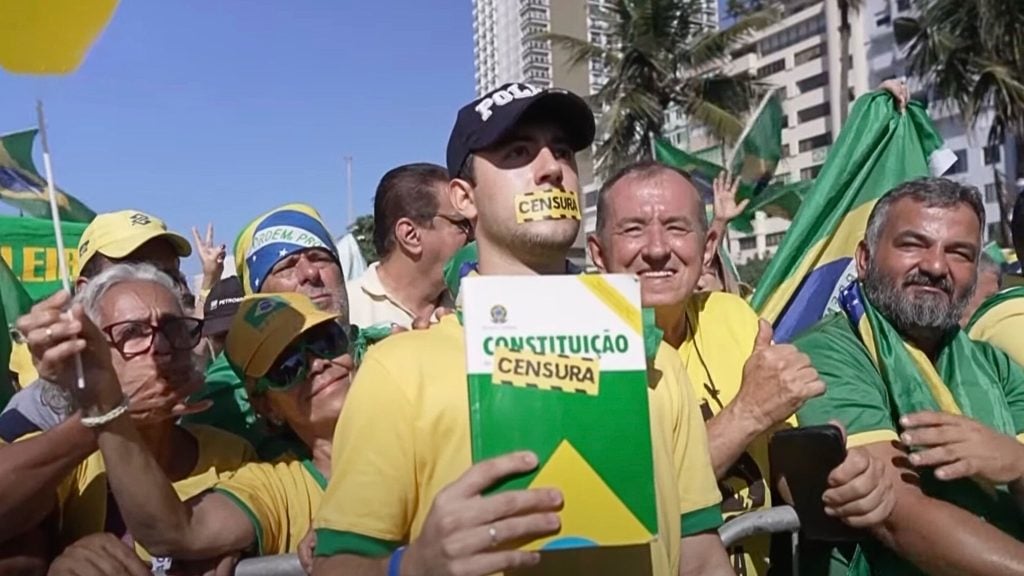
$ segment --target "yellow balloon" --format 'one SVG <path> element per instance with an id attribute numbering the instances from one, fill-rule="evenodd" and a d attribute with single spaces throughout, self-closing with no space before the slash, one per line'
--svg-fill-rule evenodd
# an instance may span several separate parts
<path id="1" fill-rule="evenodd" d="M 35 74 L 68 74 L 76 70 L 97 38 L 107 25 L 117 5 L 119 0 L 0 0 L 0 67 L 12 73 Z"/>

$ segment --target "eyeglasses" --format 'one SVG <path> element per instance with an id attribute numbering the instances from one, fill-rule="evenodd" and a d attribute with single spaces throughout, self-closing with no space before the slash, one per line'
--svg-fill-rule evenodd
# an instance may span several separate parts
<path id="1" fill-rule="evenodd" d="M 452 216 L 440 213 L 439 213 L 434 216 L 443 219 L 455 226 L 471 240 L 473 237 L 473 230 L 471 222 L 466 218 L 459 216 Z"/>
<path id="2" fill-rule="evenodd" d="M 107 336 L 112 345 L 127 359 L 149 352 L 154 344 L 156 332 L 160 332 L 173 350 L 189 350 L 195 347 L 200 341 L 203 321 L 196 318 L 171 316 L 160 319 L 156 325 L 143 321 L 131 320 L 119 322 L 106 326 L 102 330 Z"/>
<path id="3" fill-rule="evenodd" d="M 343 327 L 333 321 L 314 328 L 303 335 L 280 354 L 265 376 L 257 379 L 256 392 L 261 393 L 271 390 L 283 392 L 289 390 L 306 379 L 311 369 L 313 359 L 317 358 L 331 360 L 349 351 L 350 343 L 355 336 L 355 326 L 351 337 Z"/>

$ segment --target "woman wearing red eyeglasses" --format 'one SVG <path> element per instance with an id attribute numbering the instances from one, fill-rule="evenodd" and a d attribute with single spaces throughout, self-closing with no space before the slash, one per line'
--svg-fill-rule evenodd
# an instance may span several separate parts
<path id="1" fill-rule="evenodd" d="M 298 294 L 261 294 L 244 299 L 232 322 L 226 344 L 227 359 L 244 383 L 255 408 L 277 426 L 289 429 L 308 449 L 308 454 L 285 457 L 275 462 L 254 462 L 244 465 L 230 478 L 220 480 L 216 485 L 184 502 L 171 487 L 166 475 L 147 450 L 136 428 L 129 419 L 114 418 L 100 426 L 99 447 L 109 464 L 107 470 L 112 493 L 123 511 L 124 522 L 135 538 L 155 555 L 180 560 L 209 560 L 242 554 L 262 555 L 297 552 L 302 538 L 306 536 L 330 474 L 331 445 L 334 429 L 348 390 L 353 367 L 348 327 L 339 324 L 340 314 L 320 310 L 305 296 Z M 117 395 L 112 386 L 106 384 L 95 394 L 112 404 Z M 102 331 L 116 339 L 120 332 L 116 328 Z"/>

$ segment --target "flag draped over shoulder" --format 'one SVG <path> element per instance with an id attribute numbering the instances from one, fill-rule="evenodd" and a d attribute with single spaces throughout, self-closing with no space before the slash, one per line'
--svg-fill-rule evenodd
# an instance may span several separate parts
<path id="1" fill-rule="evenodd" d="M 52 221 L 34 218 L 12 217 L 0 216 L 0 257 L 10 269 L 33 300 L 39 300 L 48 296 L 62 287 L 59 270 L 56 243 Z M 65 244 L 65 253 L 68 262 L 69 272 L 74 279 L 78 270 L 78 255 L 77 244 L 87 225 L 79 223 L 62 222 L 61 226 Z"/>
<path id="2" fill-rule="evenodd" d="M 50 207 L 46 181 L 37 171 L 32 159 L 32 149 L 34 140 L 38 130 L 33 129 L 0 136 L 0 201 L 36 218 L 50 218 Z M 63 221 L 88 223 L 96 216 L 95 212 L 74 197 L 57 189 L 57 202 L 60 216 Z"/>
<path id="3" fill-rule="evenodd" d="M 905 113 L 898 112 L 888 92 L 878 91 L 859 98 L 802 206 L 757 287 L 751 303 L 759 314 L 775 324 L 775 339 L 781 342 L 788 341 L 821 318 L 827 311 L 838 309 L 838 291 L 857 275 L 852 260 L 856 246 L 863 237 L 868 217 L 877 199 L 901 183 L 933 174 L 940 175 L 955 162 L 955 157 L 943 144 L 921 103 L 910 101 Z"/>

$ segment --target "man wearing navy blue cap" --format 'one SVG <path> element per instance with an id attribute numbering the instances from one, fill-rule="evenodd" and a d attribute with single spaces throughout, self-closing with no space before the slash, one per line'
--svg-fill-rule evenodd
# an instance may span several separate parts
<path id="1" fill-rule="evenodd" d="M 539 464 L 535 454 L 516 453 L 472 464 L 464 334 L 457 315 L 447 315 L 428 329 L 398 333 L 370 349 L 362 362 L 334 435 L 332 462 L 335 470 L 316 519 L 316 574 L 372 575 L 453 574 L 476 576 L 512 571 L 543 562 L 539 554 L 518 549 L 519 545 L 560 531 L 563 497 L 559 490 L 534 489 L 490 494 L 485 490 L 502 478 L 531 471 Z M 581 216 L 576 153 L 589 147 L 595 134 L 593 114 L 581 97 L 560 89 L 541 90 L 522 84 L 509 84 L 491 92 L 460 109 L 448 144 L 449 194 L 454 210 L 473 223 L 478 248 L 477 272 L 482 275 L 565 274 L 566 255 L 578 234 Z M 664 576 L 734 575 L 715 529 L 721 524 L 720 502 L 697 404 L 678 355 L 663 345 L 654 360 L 650 389 L 651 431 L 658 482 L 659 538 L 650 545 L 650 554 L 618 573 Z M 609 574 L 613 566 L 584 566 L 586 554 L 566 560 L 581 562 L 558 573 Z M 558 569 L 550 563 L 540 568 L 551 573 Z"/>

